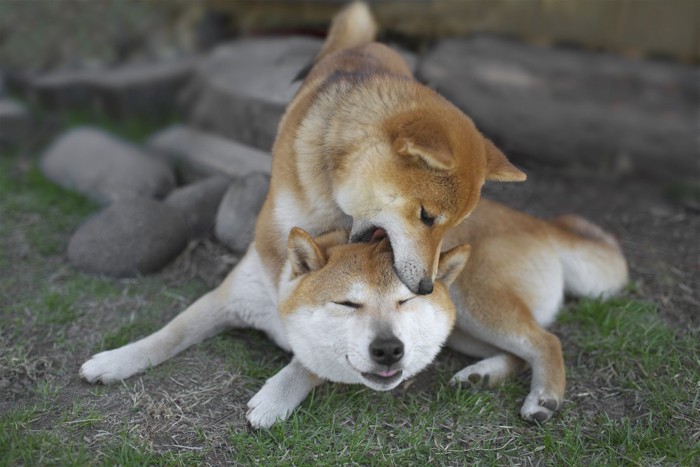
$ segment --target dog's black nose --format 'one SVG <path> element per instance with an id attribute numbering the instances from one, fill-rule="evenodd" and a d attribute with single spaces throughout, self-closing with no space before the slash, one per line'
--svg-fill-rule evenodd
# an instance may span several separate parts
<path id="1" fill-rule="evenodd" d="M 417 293 L 420 295 L 426 295 L 432 293 L 433 289 L 433 281 L 427 278 L 423 278 L 419 283 Z"/>
<path id="2" fill-rule="evenodd" d="M 371 358 L 376 362 L 380 364 L 389 366 L 401 360 L 404 353 L 404 345 L 399 339 L 392 335 L 388 337 L 378 337 L 369 345 L 370 354 Z"/>

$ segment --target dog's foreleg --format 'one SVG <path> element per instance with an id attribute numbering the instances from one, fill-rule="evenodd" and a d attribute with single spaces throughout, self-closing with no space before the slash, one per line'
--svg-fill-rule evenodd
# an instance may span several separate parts
<path id="1" fill-rule="evenodd" d="M 268 428 L 278 420 L 285 420 L 294 409 L 299 406 L 312 389 L 324 381 L 319 378 L 308 370 L 294 357 L 291 362 L 279 372 L 269 379 L 252 399 L 248 403 L 247 419 L 254 428 Z"/>
<path id="2" fill-rule="evenodd" d="M 125 379 L 148 368 L 159 364 L 192 345 L 201 341 L 217 333 L 230 326 L 230 314 L 226 309 L 226 304 L 220 295 L 220 290 L 216 289 L 203 296 L 160 330 L 138 341 L 131 343 L 120 348 L 99 353 L 83 364 L 79 374 L 90 383 L 100 382 L 106 384 Z"/>
<path id="3" fill-rule="evenodd" d="M 248 252 L 241 261 L 218 288 L 204 295 L 160 330 L 140 340 L 120 348 L 99 353 L 83 364 L 79 374 L 90 383 L 101 382 L 105 384 L 125 379 L 150 367 L 156 366 L 192 345 L 232 327 L 247 327 L 255 324 L 243 318 L 252 316 L 255 309 L 262 310 L 266 313 L 275 308 L 268 292 L 261 287 L 259 260 L 254 248 L 250 248 Z M 275 329 L 273 320 L 269 319 L 265 319 Z"/>

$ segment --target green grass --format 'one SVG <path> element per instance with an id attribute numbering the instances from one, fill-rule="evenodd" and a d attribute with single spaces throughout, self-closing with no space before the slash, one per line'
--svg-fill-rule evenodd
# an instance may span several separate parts
<path id="1" fill-rule="evenodd" d="M 662 312 L 632 289 L 619 298 L 606 302 L 590 300 L 568 306 L 558 320 L 566 359 L 569 388 L 564 406 L 554 419 L 542 426 L 531 426 L 517 416 L 529 384 L 529 373 L 494 390 L 466 390 L 448 386 L 449 377 L 471 361 L 449 351 L 440 356 L 426 377 L 386 394 L 359 387 L 328 384 L 318 387 L 287 421 L 258 432 L 241 427 L 245 400 L 287 363 L 289 357 L 256 331 L 237 330 L 212 338 L 154 371 L 116 386 L 89 386 L 77 380 L 77 370 L 82 359 L 95 352 L 120 346 L 153 332 L 205 290 L 201 281 L 182 282 L 162 274 L 127 281 L 90 276 L 72 269 L 62 255 L 71 232 L 98 206 L 45 180 L 35 166 L 26 171 L 16 171 L 17 155 L 0 157 L 0 385 L 10 404 L 0 405 L 0 465 L 185 465 L 218 463 L 277 465 L 346 464 L 381 465 L 488 465 L 531 464 L 566 465 L 697 465 L 700 454 L 700 353 L 697 330 L 678 330 L 664 320 Z M 212 397 L 204 395 L 192 412 L 187 412 L 190 398 L 211 382 L 218 369 L 239 375 L 220 403 L 230 398 L 236 408 L 210 423 L 206 418 Z M 150 423 L 156 426 L 189 425 L 190 449 L 163 448 L 175 442 L 167 434 L 143 428 Z M 122 135 L 139 141 L 153 130 L 147 124 L 100 121 Z M 210 373 L 190 374 L 185 368 L 195 368 L 203 361 L 217 362 Z M 70 124 L 86 123 L 87 117 L 74 114 Z M 181 389 L 178 385 L 191 379 L 195 383 Z M 166 391 L 173 399 L 158 398 Z"/>

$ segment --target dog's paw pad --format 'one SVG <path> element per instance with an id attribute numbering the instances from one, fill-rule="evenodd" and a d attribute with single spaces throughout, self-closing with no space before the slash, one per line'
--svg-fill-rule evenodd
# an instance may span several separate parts
<path id="1" fill-rule="evenodd" d="M 468 367 L 454 375 L 451 381 L 451 385 L 459 385 L 463 388 L 488 388 L 492 386 L 492 379 L 490 373 L 478 371 L 471 367 Z"/>
<path id="2" fill-rule="evenodd" d="M 551 412 L 538 411 L 533 414 L 532 413 L 531 419 L 530 421 L 534 422 L 541 423 L 545 422 L 551 418 L 552 414 Z"/>
<path id="3" fill-rule="evenodd" d="M 521 410 L 521 415 L 523 419 L 532 423 L 543 423 L 549 420 L 560 406 L 560 401 L 555 397 L 540 396 L 536 394 L 529 394 L 524 403 Z"/>
<path id="4" fill-rule="evenodd" d="M 540 405 L 548 409 L 553 412 L 557 410 L 559 407 L 559 401 L 555 399 L 551 398 L 553 399 L 542 399 L 539 401 Z"/>

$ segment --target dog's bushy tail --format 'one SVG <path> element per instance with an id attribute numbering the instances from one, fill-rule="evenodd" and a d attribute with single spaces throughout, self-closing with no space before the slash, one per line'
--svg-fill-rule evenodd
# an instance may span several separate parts
<path id="1" fill-rule="evenodd" d="M 328 55 L 337 51 L 350 48 L 364 45 L 374 41 L 377 33 L 377 25 L 367 5 L 363 2 L 359 1 L 355 1 L 345 7 L 338 13 L 334 16 L 325 41 L 321 49 L 312 62 L 306 67 L 295 77 L 295 81 L 304 78 L 313 66 L 316 63 Z"/>
<path id="2" fill-rule="evenodd" d="M 377 25 L 368 7 L 364 2 L 356 1 L 343 8 L 333 19 L 326 38 L 322 48 L 314 60 L 317 61 L 330 54 L 339 50 L 355 47 L 367 44 L 375 40 L 377 32 Z"/>
<path id="3" fill-rule="evenodd" d="M 567 293 L 577 297 L 600 297 L 605 298 L 617 292 L 628 283 L 628 266 L 619 244 L 614 237 L 596 225 L 581 217 L 574 215 L 565 215 L 549 220 L 558 232 L 556 236 L 560 260 L 563 266 L 565 289 Z"/>

